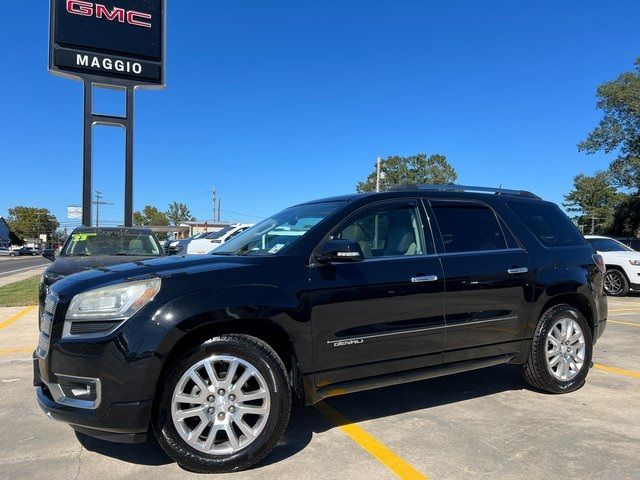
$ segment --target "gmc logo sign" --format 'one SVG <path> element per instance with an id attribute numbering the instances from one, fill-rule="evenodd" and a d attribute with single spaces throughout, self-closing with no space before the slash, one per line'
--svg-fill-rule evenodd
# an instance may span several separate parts
<path id="1" fill-rule="evenodd" d="M 66 9 L 69 14 L 98 18 L 110 21 L 116 21 L 138 27 L 151 28 L 152 24 L 146 20 L 151 20 L 152 15 L 147 13 L 115 7 L 110 11 L 105 5 L 81 0 L 66 0 Z"/>

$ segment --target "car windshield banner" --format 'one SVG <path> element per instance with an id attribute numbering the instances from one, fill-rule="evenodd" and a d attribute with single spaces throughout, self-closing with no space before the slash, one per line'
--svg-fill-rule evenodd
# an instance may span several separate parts
<path id="1" fill-rule="evenodd" d="M 164 85 L 164 43 L 165 27 L 164 22 L 165 0 L 101 0 L 97 2 L 81 0 L 51 0 L 51 23 L 49 68 L 53 73 L 78 77 L 87 75 L 103 77 L 105 83 L 117 83 L 118 80 L 129 81 L 142 85 Z"/>

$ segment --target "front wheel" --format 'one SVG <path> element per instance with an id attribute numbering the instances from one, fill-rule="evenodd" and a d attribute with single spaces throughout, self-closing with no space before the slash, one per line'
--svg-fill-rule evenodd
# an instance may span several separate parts
<path id="1" fill-rule="evenodd" d="M 605 271 L 604 280 L 604 290 L 607 295 L 612 296 L 625 296 L 629 293 L 630 287 L 624 273 L 619 270 L 613 269 Z"/>
<path id="2" fill-rule="evenodd" d="M 229 334 L 213 338 L 191 350 L 170 367 L 164 383 L 154 417 L 154 430 L 160 444 L 167 454 L 186 470 L 201 473 L 222 473 L 246 469 L 259 461 L 273 449 L 284 432 L 289 418 L 291 406 L 291 394 L 285 367 L 276 352 L 262 340 L 245 335 Z"/>
<path id="3" fill-rule="evenodd" d="M 591 330 L 589 325 L 582 313 L 570 305 L 562 304 L 551 308 L 542 315 L 538 323 L 527 362 L 523 367 L 523 375 L 527 382 L 538 389 L 553 393 L 568 393 L 576 390 L 583 386 L 591 363 L 593 346 Z"/>

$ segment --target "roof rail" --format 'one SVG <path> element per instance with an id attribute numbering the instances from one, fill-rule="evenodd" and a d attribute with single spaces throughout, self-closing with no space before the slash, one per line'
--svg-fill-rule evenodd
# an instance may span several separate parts
<path id="1" fill-rule="evenodd" d="M 537 199 L 541 199 L 540 197 L 531 192 L 523 190 L 504 189 L 500 187 L 496 188 L 492 187 L 468 186 L 452 184 L 427 184 L 423 185 L 411 184 L 405 184 L 392 187 L 388 190 L 394 191 L 405 190 L 445 191 L 452 192 L 468 192 L 491 193 L 499 195 L 511 195 Z"/>

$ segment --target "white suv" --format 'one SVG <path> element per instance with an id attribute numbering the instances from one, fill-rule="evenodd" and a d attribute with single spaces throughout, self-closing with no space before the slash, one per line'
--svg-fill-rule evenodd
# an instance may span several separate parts
<path id="1" fill-rule="evenodd" d="M 608 237 L 586 235 L 587 240 L 603 258 L 607 268 L 604 278 L 604 289 L 606 294 L 613 296 L 624 296 L 628 294 L 630 290 L 640 291 L 640 252 L 635 251 L 629 247 L 618 241 Z"/>
<path id="2" fill-rule="evenodd" d="M 251 227 L 253 224 L 232 224 L 216 232 L 212 232 L 199 238 L 195 238 L 188 243 L 186 253 L 189 254 L 205 254 L 210 252 L 222 244 Z"/>

